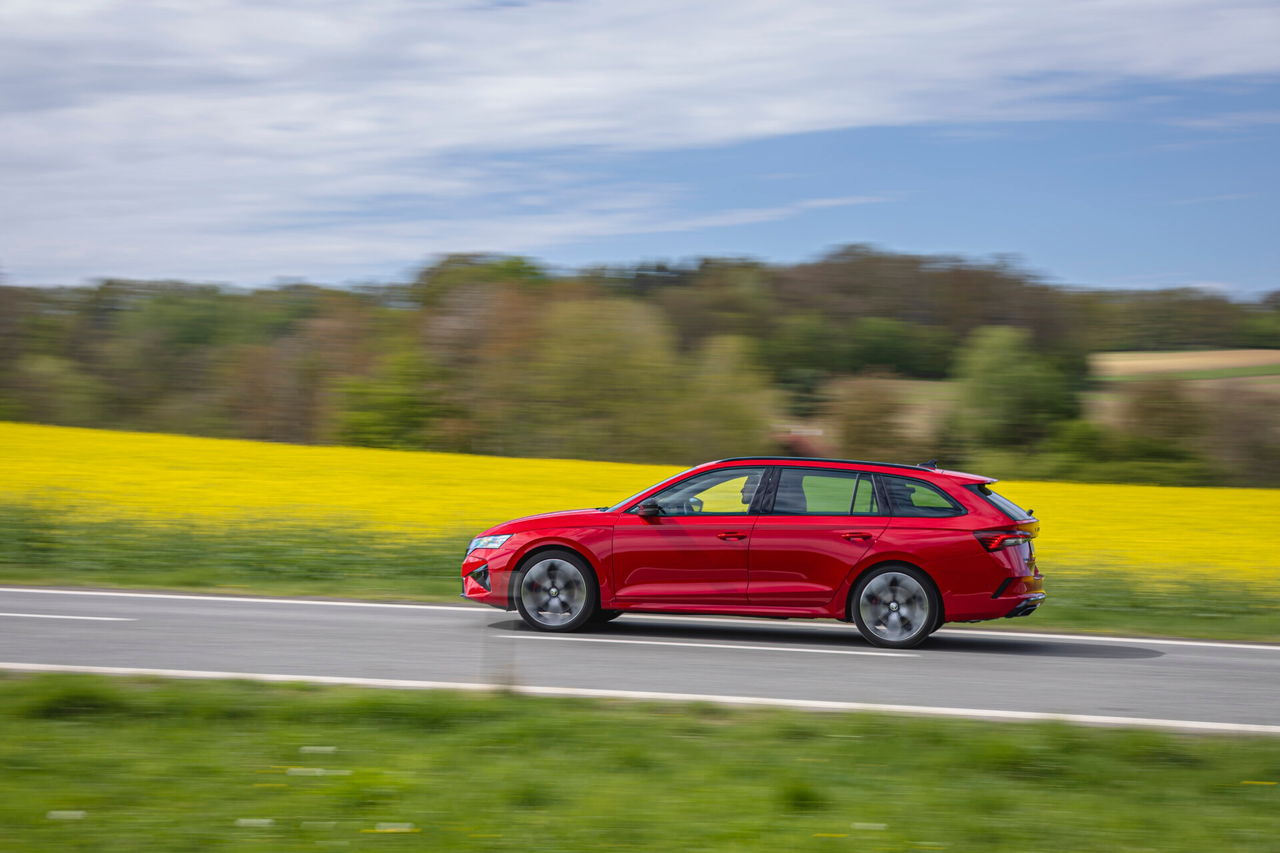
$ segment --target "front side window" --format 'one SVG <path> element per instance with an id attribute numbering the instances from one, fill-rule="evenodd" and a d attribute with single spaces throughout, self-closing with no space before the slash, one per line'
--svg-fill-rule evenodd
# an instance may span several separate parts
<path id="1" fill-rule="evenodd" d="M 764 472 L 764 468 L 734 468 L 709 471 L 686 479 L 648 499 L 644 503 L 655 502 L 662 508 L 662 515 L 671 516 L 706 515 L 742 515 L 748 513 Z"/>
<path id="2" fill-rule="evenodd" d="M 964 514 L 964 510 L 959 504 L 936 487 L 923 481 L 910 478 L 887 475 L 880 475 L 892 514 L 896 516 L 919 517 L 946 517 Z"/>
<path id="3" fill-rule="evenodd" d="M 852 472 L 789 468 L 781 470 L 772 510 L 773 514 L 795 515 L 799 514 L 822 515 L 879 514 L 880 510 L 872 479 L 869 475 Z"/>

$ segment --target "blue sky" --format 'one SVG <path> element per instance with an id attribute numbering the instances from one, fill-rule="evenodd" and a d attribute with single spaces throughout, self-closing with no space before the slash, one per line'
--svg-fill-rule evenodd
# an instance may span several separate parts
<path id="1" fill-rule="evenodd" d="M 810 259 L 826 247 L 861 241 L 907 252 L 980 256 L 1010 254 L 1051 281 L 1091 286 L 1144 288 L 1191 285 L 1219 289 L 1244 299 L 1280 286 L 1280 84 L 1261 80 L 1234 86 L 1137 86 L 1114 94 L 1102 113 L 1092 119 L 854 129 L 788 136 L 725 147 L 614 158 L 612 174 L 655 183 L 667 180 L 680 187 L 678 210 L 707 216 L 724 207 L 774 209 L 795 198 L 850 198 L 854 203 L 812 209 L 760 223 L 657 234 L 620 235 L 552 247 L 545 255 L 568 266 L 620 258 L 710 254 L 759 256 L 784 262 Z"/>
<path id="2" fill-rule="evenodd" d="M 258 285 L 289 277 L 332 283 L 396 279 L 442 252 L 521 252 L 562 267 L 720 254 L 794 263 L 845 243 L 872 243 L 891 250 L 985 257 L 1010 254 L 1051 281 L 1095 287 L 1202 286 L 1245 299 L 1280 287 L 1280 4 L 1223 0 L 1085 0 L 1072 4 L 1030 2 L 667 0 L 625 4 L 571 0 L 499 4 L 442 0 L 311 0 L 212 0 L 198 8 L 144 0 L 10 0 L 0 12 L 0 269 L 10 284 L 76 283 L 101 276 L 184 279 Z"/>

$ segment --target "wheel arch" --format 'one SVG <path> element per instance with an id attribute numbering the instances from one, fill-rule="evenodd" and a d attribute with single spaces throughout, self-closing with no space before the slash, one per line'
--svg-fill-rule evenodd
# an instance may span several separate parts
<path id="1" fill-rule="evenodd" d="M 863 578 L 879 568 L 890 566 L 904 566 L 915 569 L 925 575 L 933 586 L 939 605 L 939 625 L 945 621 L 946 604 L 941 587 L 934 576 L 924 567 L 909 560 L 895 557 L 878 560 L 851 572 L 843 598 L 843 612 L 840 617 L 844 621 L 853 622 L 853 596 Z"/>
<path id="2" fill-rule="evenodd" d="M 595 576 L 598 591 L 602 586 L 601 571 L 595 559 L 581 548 L 571 543 L 556 541 L 543 541 L 524 552 L 517 558 L 507 588 L 507 600 L 506 609 L 514 612 L 517 608 L 516 601 L 517 579 L 531 560 L 540 554 L 550 551 L 567 551 L 574 554 L 583 560 Z"/>

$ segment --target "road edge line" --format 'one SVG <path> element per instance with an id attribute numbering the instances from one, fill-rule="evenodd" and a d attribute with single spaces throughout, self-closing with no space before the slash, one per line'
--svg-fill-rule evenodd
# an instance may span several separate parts
<path id="1" fill-rule="evenodd" d="M 1062 722 L 1089 726 L 1154 729 L 1190 733 L 1246 734 L 1280 736 L 1280 725 L 1233 723 L 986 709 L 976 709 L 797 699 L 587 688 L 511 685 L 353 677 L 76 665 L 0 662 L 0 670 L 15 672 L 53 672 L 126 676 L 154 676 L 172 678 L 215 680 L 244 680 L 273 683 L 307 683 L 338 686 L 425 690 L 444 689 L 471 692 L 508 693 L 544 697 L 617 699 L 636 701 L 695 702 L 731 706 L 768 707 L 831 712 L 865 712 L 1012 722 Z"/>

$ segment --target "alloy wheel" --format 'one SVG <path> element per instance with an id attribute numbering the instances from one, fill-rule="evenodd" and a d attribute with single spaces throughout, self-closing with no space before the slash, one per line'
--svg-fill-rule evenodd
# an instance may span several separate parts
<path id="1" fill-rule="evenodd" d="M 574 620 L 588 604 L 589 599 L 587 582 L 579 567 L 564 559 L 552 557 L 534 562 L 523 574 L 520 586 L 520 595 L 523 612 L 540 625 L 548 627 L 562 626 Z"/>
<path id="2" fill-rule="evenodd" d="M 932 627 L 934 620 L 929 594 L 921 582 L 911 575 L 896 571 L 888 571 L 875 576 L 863 587 L 858 603 L 860 622 L 881 640 L 896 644 L 906 642 L 923 632 L 927 633 Z"/>

